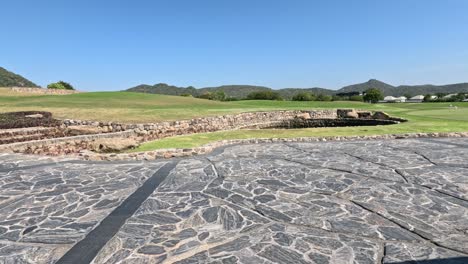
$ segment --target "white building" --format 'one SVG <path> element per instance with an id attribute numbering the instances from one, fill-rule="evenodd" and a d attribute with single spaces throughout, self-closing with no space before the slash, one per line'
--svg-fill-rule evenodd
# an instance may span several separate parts
<path id="1" fill-rule="evenodd" d="M 390 96 L 386 96 L 383 101 L 389 103 L 395 103 L 404 102 L 408 99 L 407 98 L 403 96 L 397 97 Z"/>
<path id="2" fill-rule="evenodd" d="M 423 102 L 424 100 L 424 95 L 419 95 L 412 97 L 408 100 L 406 101 L 409 102 Z"/>
<path id="3" fill-rule="evenodd" d="M 459 95 L 457 94 L 453 93 L 455 94 L 449 94 L 443 97 L 443 99 L 448 99 L 452 97 Z"/>

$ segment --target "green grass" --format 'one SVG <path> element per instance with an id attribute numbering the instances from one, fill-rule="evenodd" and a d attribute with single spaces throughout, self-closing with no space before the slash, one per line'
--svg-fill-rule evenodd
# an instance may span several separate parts
<path id="1" fill-rule="evenodd" d="M 184 97 L 137 93 L 123 92 L 99 92 L 64 95 L 31 95 L 4 93 L 0 90 L 0 112 L 23 111 L 29 110 L 46 111 L 52 112 L 56 118 L 64 119 L 66 118 L 75 119 L 105 121 L 114 121 L 130 123 L 155 122 L 161 121 L 187 119 L 205 116 L 211 116 L 223 114 L 230 114 L 251 111 L 283 109 L 319 108 L 350 107 L 366 107 L 366 104 L 349 102 L 344 103 L 302 102 L 274 102 L 256 101 L 220 102 Z"/>
<path id="2" fill-rule="evenodd" d="M 279 137 L 286 138 L 290 137 L 368 135 L 426 132 L 455 132 L 468 131 L 468 103 L 374 104 L 355 102 L 302 102 L 280 101 L 252 101 L 220 102 L 184 97 L 122 92 L 101 92 L 64 95 L 29 95 L 7 92 L 0 90 L 0 112 L 22 111 L 31 110 L 52 112 L 56 118 L 67 118 L 87 120 L 114 121 L 130 123 L 154 122 L 187 119 L 205 116 L 213 116 L 223 114 L 233 114 L 242 112 L 299 109 L 352 108 L 384 111 L 394 116 L 406 118 L 410 122 L 388 126 L 323 128 L 297 129 L 291 130 L 245 130 L 229 131 L 173 137 L 144 144 L 134 151 L 139 151 L 163 148 L 181 148 L 192 147 L 223 139 L 238 139 L 258 137 L 267 138 Z M 449 108 L 449 105 L 457 105 L 458 109 Z"/>
<path id="3" fill-rule="evenodd" d="M 243 130 L 225 131 L 173 137 L 145 143 L 131 152 L 146 151 L 165 148 L 188 148 L 200 146 L 215 141 L 231 139 L 264 138 L 283 138 L 306 137 L 337 136 L 396 134 L 430 132 L 468 132 L 468 103 L 453 103 L 453 105 L 457 105 L 458 109 L 449 108 L 450 103 L 425 103 L 423 104 L 394 104 L 356 105 L 356 108 L 378 110 L 382 110 L 392 115 L 408 119 L 408 122 L 402 123 L 396 125 L 382 126 L 346 127 L 324 128 L 291 129 L 287 130 L 281 129 L 249 130 Z M 347 102 L 329 102 L 329 106 L 333 108 L 346 107 L 351 107 Z M 319 105 L 323 107 L 324 102 Z"/>

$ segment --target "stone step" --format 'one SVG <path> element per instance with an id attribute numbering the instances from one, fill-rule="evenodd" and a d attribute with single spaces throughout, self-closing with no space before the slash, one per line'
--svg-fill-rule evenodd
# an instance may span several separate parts
<path id="1" fill-rule="evenodd" d="M 27 141 L 38 140 L 43 139 L 49 137 L 45 134 L 33 134 L 31 135 L 23 135 L 11 137 L 0 137 L 0 144 L 7 144 L 19 142 L 23 142 Z"/>
<path id="2" fill-rule="evenodd" d="M 4 137 L 8 137 L 24 135 L 44 134 L 45 133 L 52 132 L 57 128 L 51 127 L 31 127 L 29 128 L 24 128 L 4 129 L 0 129 L 0 139 Z"/>

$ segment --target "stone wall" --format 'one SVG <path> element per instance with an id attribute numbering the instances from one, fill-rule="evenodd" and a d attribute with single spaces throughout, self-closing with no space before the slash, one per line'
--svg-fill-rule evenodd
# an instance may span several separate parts
<path id="1" fill-rule="evenodd" d="M 35 154 L 41 154 L 54 155 L 54 156 L 74 153 L 78 153 L 84 150 L 89 150 L 102 139 L 114 139 L 118 140 L 120 139 L 137 137 L 133 130 L 104 134 L 86 135 L 76 136 L 32 141 L 24 142 L 19 142 L 10 144 L 0 145 L 0 152 L 20 153 Z"/>
<path id="2" fill-rule="evenodd" d="M 202 133 L 226 130 L 230 130 L 243 128 L 280 121 L 290 120 L 305 113 L 309 114 L 311 119 L 333 119 L 337 118 L 337 110 L 333 109 L 331 110 L 320 110 L 304 111 L 300 110 L 284 111 L 260 112 L 250 112 L 232 115 L 227 115 L 211 117 L 206 117 L 187 120 L 167 122 L 140 124 L 127 124 L 112 122 L 102 122 L 75 120 L 63 120 L 64 126 L 75 126 L 79 125 L 94 126 L 98 126 L 108 132 L 116 132 L 129 130 L 133 130 L 145 140 L 159 139 L 177 135 L 183 135 L 197 133 Z"/>
<path id="3" fill-rule="evenodd" d="M 60 136 L 64 136 L 63 131 L 57 127 L 33 127 L 29 128 L 3 129 L 0 130 L 0 144 L 7 144 L 11 143 L 28 141 L 37 140 L 56 137 Z"/>
<path id="4" fill-rule="evenodd" d="M 64 95 L 69 94 L 82 93 L 79 91 L 71 90 L 51 89 L 40 88 L 28 87 L 11 87 L 10 90 L 14 92 L 27 93 L 39 94 L 50 95 Z"/>
<path id="5" fill-rule="evenodd" d="M 177 157 L 183 157 L 207 154 L 220 147 L 238 144 L 256 144 L 269 143 L 292 142 L 310 142 L 333 141 L 347 141 L 370 140 L 385 140 L 394 139 L 417 138 L 430 138 L 453 137 L 468 137 L 468 132 L 457 132 L 449 133 L 445 132 L 443 133 L 416 133 L 396 134 L 361 136 L 341 136 L 319 137 L 282 138 L 267 138 L 245 139 L 224 140 L 211 143 L 198 147 L 183 149 L 161 149 L 153 151 L 113 154 L 108 154 L 96 153 L 88 151 L 79 154 L 80 157 L 86 160 L 102 160 L 108 161 L 131 160 L 152 160 Z"/>
<path id="6" fill-rule="evenodd" d="M 336 110 L 293 110 L 289 111 L 256 112 L 210 117 L 199 118 L 188 120 L 142 124 L 126 124 L 111 122 L 103 122 L 72 120 L 64 120 L 61 126 L 61 130 L 66 132 L 68 128 L 83 126 L 98 128 L 99 134 L 85 135 L 31 141 L 0 145 L 0 152 L 14 152 L 36 154 L 61 155 L 81 152 L 85 150 L 94 149 L 94 147 L 100 139 L 113 139 L 118 140 L 124 138 L 130 138 L 138 142 L 142 142 L 164 138 L 179 135 L 185 135 L 189 134 L 231 130 L 255 127 L 263 127 L 280 123 L 289 122 L 294 119 L 303 118 L 310 120 L 321 120 L 322 124 L 333 122 L 333 120 L 339 120 Z M 373 122 L 371 119 L 366 121 Z"/>

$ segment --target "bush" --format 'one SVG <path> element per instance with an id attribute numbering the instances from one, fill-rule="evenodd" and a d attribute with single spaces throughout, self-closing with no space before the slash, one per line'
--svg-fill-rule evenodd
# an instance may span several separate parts
<path id="1" fill-rule="evenodd" d="M 60 121 L 56 120 L 52 118 L 52 114 L 50 112 L 32 111 L 26 111 L 22 112 L 14 112 L 4 113 L 0 114 L 0 129 L 22 128 L 42 126 L 47 127 L 56 126 L 60 125 Z M 42 117 L 34 117 L 36 118 L 27 117 L 25 116 L 31 115 L 35 115 L 38 114 L 42 115 Z"/>
<path id="2" fill-rule="evenodd" d="M 253 92 L 249 94 L 248 95 L 246 99 L 249 100 L 283 100 L 279 93 L 271 91 L 259 91 L 257 92 Z"/>
<path id="3" fill-rule="evenodd" d="M 367 102 L 376 103 L 384 98 L 383 93 L 379 90 L 375 88 L 371 88 L 367 90 L 366 90 L 363 100 Z"/>
<path id="4" fill-rule="evenodd" d="M 197 96 L 197 98 L 204 99 L 220 101 L 224 101 L 226 100 L 226 96 L 224 92 L 225 91 L 218 91 L 211 93 L 212 92 L 207 92 L 201 95 Z"/>
<path id="5" fill-rule="evenodd" d="M 57 89 L 70 90 L 74 90 L 74 87 L 70 84 L 66 82 L 62 81 L 58 81 L 60 82 L 52 83 L 48 85 L 47 86 L 48 89 Z"/>
<path id="6" fill-rule="evenodd" d="M 314 101 L 316 96 L 310 93 L 304 92 L 300 92 L 292 97 L 292 101 Z"/>
<path id="7" fill-rule="evenodd" d="M 332 99 L 332 97 L 328 95 L 322 94 L 318 94 L 320 95 L 317 95 L 316 101 L 331 101 Z"/>
<path id="8" fill-rule="evenodd" d="M 350 96 L 349 99 L 351 101 L 363 101 L 363 96 L 357 95 L 353 95 L 355 96 Z"/>

